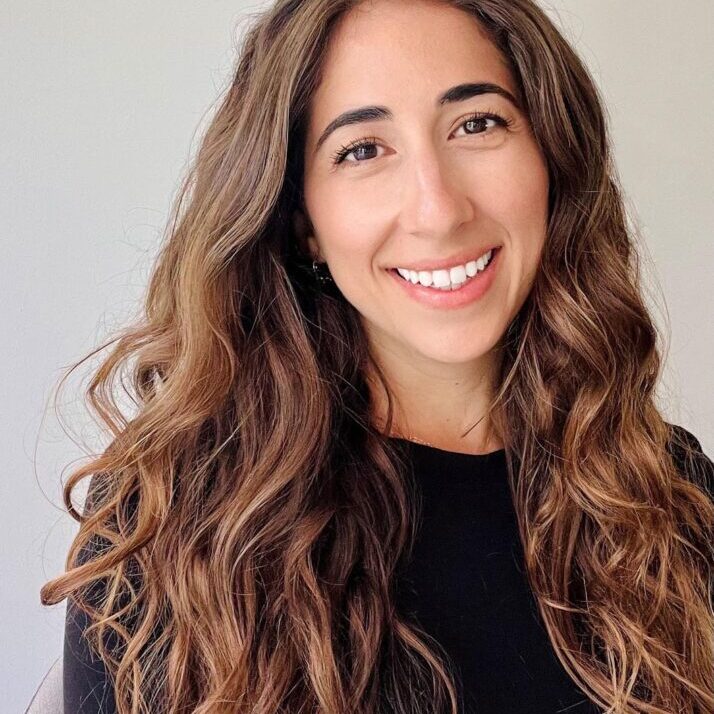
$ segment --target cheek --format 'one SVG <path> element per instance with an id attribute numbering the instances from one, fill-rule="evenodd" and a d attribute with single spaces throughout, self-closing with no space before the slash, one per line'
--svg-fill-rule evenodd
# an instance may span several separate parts
<path id="1" fill-rule="evenodd" d="M 475 179 L 476 190 L 482 209 L 497 217 L 504 226 L 511 226 L 521 232 L 537 231 L 541 233 L 547 224 L 548 180 L 547 168 L 536 146 L 528 142 L 525 146 L 521 144 L 509 152 L 505 152 L 497 163 L 489 167 L 488 175 L 478 175 Z"/>
<path id="2" fill-rule="evenodd" d="M 375 256 L 379 248 L 378 241 L 372 236 L 379 235 L 365 222 L 347 221 L 340 217 L 323 217 L 317 236 L 322 256 L 328 263 L 331 276 L 346 299 L 360 312 L 367 311 L 375 299 L 374 292 L 376 287 L 373 271 L 377 270 Z"/>
<path id="3" fill-rule="evenodd" d="M 379 252 L 381 237 L 384 233 L 384 218 L 366 207 L 374 205 L 373 201 L 361 199 L 353 186 L 343 190 L 332 186 L 331 190 L 313 194 L 311 199 L 313 222 L 322 257 L 329 263 L 331 273 L 341 286 L 363 286 L 362 290 L 366 289 L 365 274 L 375 268 L 375 255 Z"/>
<path id="4" fill-rule="evenodd" d="M 488 183 L 480 182 L 482 188 L 479 192 L 482 209 L 506 229 L 512 251 L 519 256 L 524 270 L 531 278 L 537 267 L 545 240 L 548 217 L 548 192 L 549 180 L 546 166 L 536 147 L 533 146 L 514 154 L 498 166 L 498 175 L 493 175 Z"/>
<path id="5" fill-rule="evenodd" d="M 378 323 L 383 319 L 384 297 L 382 292 L 386 280 L 392 279 L 388 274 L 379 275 L 380 267 L 376 257 L 381 249 L 385 226 L 374 213 L 367 210 L 360 210 L 355 206 L 354 191 L 340 196 L 338 192 L 332 191 L 328 200 L 317 201 L 317 205 L 330 207 L 322 210 L 314 221 L 315 228 L 323 259 L 329 263 L 331 275 L 341 293 L 357 312 L 371 323 Z"/>

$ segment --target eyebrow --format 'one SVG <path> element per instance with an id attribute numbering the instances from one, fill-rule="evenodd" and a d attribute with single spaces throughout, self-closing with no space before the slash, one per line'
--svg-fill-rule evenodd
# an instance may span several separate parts
<path id="1" fill-rule="evenodd" d="M 342 127 L 364 122 L 384 120 L 394 118 L 391 110 L 383 106 L 365 106 L 356 109 L 345 111 L 328 124 L 316 142 L 314 153 L 317 153 L 330 134 Z M 438 97 L 436 103 L 437 107 L 449 103 L 461 102 L 483 94 L 496 94 L 505 98 L 520 110 L 521 106 L 517 99 L 507 90 L 499 85 L 492 83 L 480 82 L 478 83 L 464 83 L 451 87 Z"/>

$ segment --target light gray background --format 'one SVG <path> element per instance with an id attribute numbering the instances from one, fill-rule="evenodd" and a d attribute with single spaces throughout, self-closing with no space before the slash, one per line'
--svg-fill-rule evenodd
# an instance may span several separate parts
<path id="1" fill-rule="evenodd" d="M 77 526 L 62 507 L 61 486 L 70 468 L 99 442 L 83 411 L 80 388 L 86 385 L 86 370 L 65 389 L 60 412 L 72 425 L 72 435 L 63 432 L 48 401 L 62 371 L 136 313 L 173 194 L 215 102 L 229 78 L 245 12 L 258 10 L 264 3 L 112 0 L 54 3 L 31 0 L 5 0 L 0 11 L 1 102 L 0 285 L 0 389 L 4 474 L 0 482 L 0 526 L 3 544 L 0 559 L 0 687 L 3 712 L 22 712 L 45 671 L 61 652 L 65 603 L 47 609 L 39 604 L 40 585 L 63 571 L 66 552 Z M 662 325 L 667 310 L 671 324 L 671 340 L 660 403 L 669 419 L 692 430 L 714 457 L 714 405 L 712 398 L 714 342 L 712 266 L 714 262 L 714 142 L 710 119 L 714 116 L 714 2 L 690 0 L 677 4 L 652 0 L 556 0 L 544 5 L 588 63 L 604 95 L 610 116 L 618 167 L 631 213 L 645 239 L 644 263 L 656 321 Z"/>

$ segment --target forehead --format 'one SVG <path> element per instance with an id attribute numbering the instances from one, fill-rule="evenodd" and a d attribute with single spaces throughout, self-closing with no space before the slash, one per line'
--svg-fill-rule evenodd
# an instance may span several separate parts
<path id="1" fill-rule="evenodd" d="M 311 114 L 315 125 L 329 121 L 335 113 L 351 107 L 371 103 L 384 104 L 395 109 L 427 103 L 431 108 L 437 95 L 450 86 L 467 81 L 489 81 L 499 84 L 515 94 L 516 86 L 506 60 L 473 16 L 444 2 L 419 0 L 376 0 L 363 3 L 346 13 L 336 25 L 330 38 L 323 61 L 320 83 L 311 100 Z"/>

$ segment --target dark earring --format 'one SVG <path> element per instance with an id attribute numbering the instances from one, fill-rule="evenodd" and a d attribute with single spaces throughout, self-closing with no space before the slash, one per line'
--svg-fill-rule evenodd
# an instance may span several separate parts
<path id="1" fill-rule="evenodd" d="M 327 267 L 326 263 L 318 263 L 315 259 L 312 262 L 312 268 L 314 277 L 318 285 L 323 285 L 334 282 L 331 276 Z M 324 271 L 320 266 L 325 266 Z"/>

